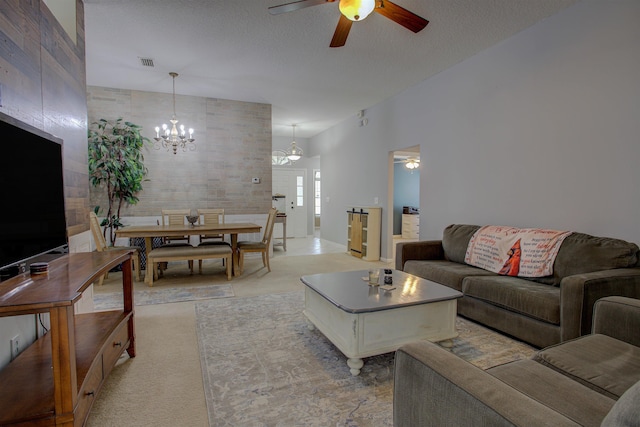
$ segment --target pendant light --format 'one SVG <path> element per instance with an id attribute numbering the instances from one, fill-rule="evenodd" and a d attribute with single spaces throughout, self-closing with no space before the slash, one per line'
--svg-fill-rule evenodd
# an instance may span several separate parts
<path id="1" fill-rule="evenodd" d="M 300 159 L 303 155 L 303 150 L 298 147 L 297 147 L 295 139 L 295 129 L 296 125 L 294 124 L 292 125 L 293 129 L 293 140 L 289 149 L 287 152 L 287 156 L 290 161 L 294 162 Z"/>

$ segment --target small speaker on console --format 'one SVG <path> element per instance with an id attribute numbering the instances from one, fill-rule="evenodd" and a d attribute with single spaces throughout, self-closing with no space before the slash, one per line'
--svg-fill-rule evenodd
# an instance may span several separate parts
<path id="1" fill-rule="evenodd" d="M 38 262 L 30 264 L 30 271 L 31 275 L 34 275 L 47 274 L 49 265 L 45 262 Z"/>

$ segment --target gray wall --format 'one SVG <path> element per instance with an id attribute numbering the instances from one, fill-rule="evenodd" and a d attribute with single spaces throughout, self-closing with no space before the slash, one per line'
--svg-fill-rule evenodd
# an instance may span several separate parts
<path id="1" fill-rule="evenodd" d="M 271 206 L 272 186 L 271 167 L 271 105 L 263 104 L 189 96 L 176 96 L 176 114 L 180 124 L 184 124 L 186 128 L 194 128 L 195 151 L 180 151 L 176 154 L 149 146 L 144 154 L 145 164 L 149 172 L 137 204 L 125 208 L 120 216 L 159 216 L 162 209 L 189 208 L 193 210 L 200 208 L 224 208 L 227 215 L 266 213 Z M 112 120 L 122 117 L 126 120 L 142 126 L 144 135 L 152 140 L 155 135 L 155 127 L 164 123 L 168 124 L 173 112 L 172 94 L 126 90 L 89 86 L 87 90 L 88 116 L 90 124 L 101 118 Z M 107 205 L 104 190 L 91 188 L 91 207 L 100 206 L 105 214 Z M 252 184 L 252 177 L 260 178 L 260 184 Z"/>
<path id="2" fill-rule="evenodd" d="M 310 145 L 320 157 L 323 174 L 323 219 L 321 233 L 324 238 L 346 244 L 345 208 L 352 204 L 370 204 L 377 195 L 383 208 L 388 206 L 388 152 L 420 143 L 421 162 L 420 213 L 422 239 L 441 238 L 443 228 L 452 223 L 493 224 L 564 229 L 640 242 L 640 193 L 638 189 L 640 150 L 640 48 L 640 2 L 631 0 L 608 2 L 585 0 L 415 86 L 367 110 L 368 126 L 358 127 L 356 117 L 351 118 L 313 138 Z M 389 209 L 383 209 L 383 257 L 390 256 L 388 251 Z M 333 173 L 324 173 L 329 164 Z"/>
<path id="3" fill-rule="evenodd" d="M 0 49 L 0 111 L 15 118 L 63 139 L 64 175 L 67 229 L 70 236 L 89 230 L 88 213 L 88 188 L 86 128 L 87 108 L 85 94 L 86 88 L 84 30 L 84 6 L 81 0 L 76 1 L 76 33 L 75 41 L 70 38 L 44 3 L 38 1 L 4 0 L 0 12 L 0 37 L 2 45 Z"/>

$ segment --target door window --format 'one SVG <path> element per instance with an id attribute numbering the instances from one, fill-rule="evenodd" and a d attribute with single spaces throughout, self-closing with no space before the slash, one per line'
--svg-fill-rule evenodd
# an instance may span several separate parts
<path id="1" fill-rule="evenodd" d="M 304 177 L 302 176 L 297 176 L 296 179 L 296 203 L 297 207 L 303 207 L 304 205 Z"/>

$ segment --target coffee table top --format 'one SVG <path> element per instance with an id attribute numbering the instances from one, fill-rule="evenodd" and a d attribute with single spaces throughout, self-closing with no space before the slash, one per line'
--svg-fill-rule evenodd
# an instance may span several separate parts
<path id="1" fill-rule="evenodd" d="M 378 311 L 407 306 L 460 298 L 464 294 L 446 286 L 397 270 L 392 270 L 392 277 L 394 290 L 386 291 L 378 286 L 369 286 L 368 281 L 368 270 L 316 274 L 301 277 L 301 282 L 344 311 L 352 313 L 360 313 Z M 381 268 L 380 283 L 383 283 L 384 272 Z"/>

